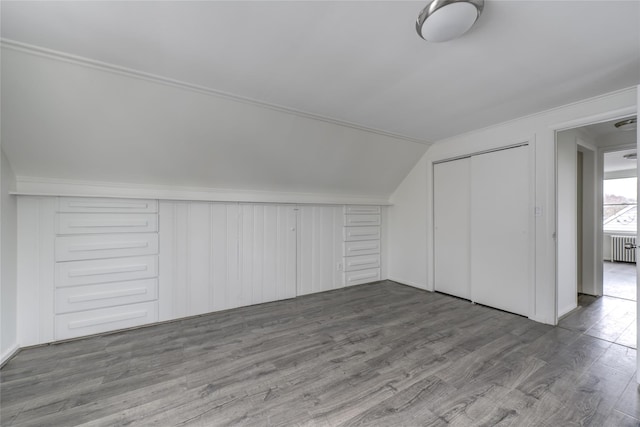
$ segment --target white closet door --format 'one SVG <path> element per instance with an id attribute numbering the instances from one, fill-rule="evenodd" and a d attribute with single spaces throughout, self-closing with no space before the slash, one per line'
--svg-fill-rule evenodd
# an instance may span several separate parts
<path id="1" fill-rule="evenodd" d="M 471 279 L 472 301 L 515 313 L 525 315 L 529 314 L 530 241 L 529 228 L 531 210 L 530 201 L 528 147 L 524 146 L 471 157 Z"/>
<path id="2" fill-rule="evenodd" d="M 434 165 L 434 231 L 435 245 L 434 258 L 435 290 L 467 299 L 471 298 L 469 273 L 470 269 L 470 232 L 469 228 L 470 220 L 470 159 L 466 158 Z"/>

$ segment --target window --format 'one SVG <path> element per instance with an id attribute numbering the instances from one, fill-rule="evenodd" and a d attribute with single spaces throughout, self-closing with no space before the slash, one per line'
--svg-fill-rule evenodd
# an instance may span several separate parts
<path id="1" fill-rule="evenodd" d="M 604 201 L 603 206 L 603 224 L 605 232 L 624 233 L 636 233 L 637 223 L 637 177 L 630 178 L 606 179 L 603 184 Z"/>

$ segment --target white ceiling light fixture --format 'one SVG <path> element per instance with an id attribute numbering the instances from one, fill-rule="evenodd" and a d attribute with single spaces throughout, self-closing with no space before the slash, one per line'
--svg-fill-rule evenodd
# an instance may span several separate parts
<path id="1" fill-rule="evenodd" d="M 636 160 L 637 158 L 637 153 L 631 153 L 623 155 L 623 159 L 624 158 L 628 160 Z"/>
<path id="2" fill-rule="evenodd" d="M 427 6 L 421 11 L 416 22 L 416 29 L 420 37 L 427 41 L 436 42 L 442 42 L 454 39 L 459 37 L 466 33 L 475 23 L 483 10 L 484 4 L 484 0 L 431 0 Z"/>

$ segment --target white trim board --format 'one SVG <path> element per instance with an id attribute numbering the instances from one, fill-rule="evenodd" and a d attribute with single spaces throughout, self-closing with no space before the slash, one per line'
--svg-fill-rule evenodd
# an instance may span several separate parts
<path id="1" fill-rule="evenodd" d="M 402 285 L 411 287 L 415 288 L 429 292 L 434 292 L 433 288 L 429 290 L 426 284 L 421 284 L 408 280 L 399 279 L 392 277 L 388 277 L 388 278 L 384 280 L 388 280 Z"/>
<path id="2" fill-rule="evenodd" d="M 194 201 L 270 203 L 315 204 L 331 204 L 392 205 L 385 196 L 352 195 L 312 193 L 297 193 L 243 190 L 198 187 L 156 186 L 137 184 L 66 180 L 18 176 L 16 180 L 16 191 L 10 193 L 16 195 L 43 196 L 97 197 L 131 198 Z"/>
<path id="3" fill-rule="evenodd" d="M 429 141 L 413 138 L 408 136 L 369 127 L 310 112 L 299 110 L 222 91 L 174 79 L 87 58 L 9 39 L 4 38 L 0 40 L 0 47 L 33 55 L 61 61 L 116 74 L 191 91 L 207 95 L 261 107 L 302 117 L 316 120 L 362 131 L 385 136 L 428 146 L 433 144 Z"/>

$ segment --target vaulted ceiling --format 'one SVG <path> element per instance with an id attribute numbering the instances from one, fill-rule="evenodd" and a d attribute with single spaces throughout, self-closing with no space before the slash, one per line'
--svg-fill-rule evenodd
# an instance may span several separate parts
<path id="1" fill-rule="evenodd" d="M 59 96 L 69 114 L 77 114 L 80 129 L 89 118 L 83 116 L 93 98 L 82 99 L 84 91 L 105 99 L 105 110 L 122 103 L 113 87 L 131 97 L 130 108 L 151 110 L 158 100 L 149 100 L 145 91 L 109 83 L 109 93 L 96 93 L 96 82 L 82 73 L 55 89 L 41 63 L 20 57 L 19 52 L 38 52 L 41 61 L 50 56 L 70 62 L 77 56 L 85 67 L 153 79 L 224 99 L 271 107 L 273 111 L 365 130 L 361 141 L 349 146 L 352 137 L 318 134 L 314 143 L 295 144 L 309 131 L 292 132 L 283 128 L 244 147 L 247 154 L 271 140 L 278 141 L 277 149 L 290 151 L 301 165 L 291 173 L 302 177 L 296 187 L 325 191 L 375 192 L 374 186 L 387 195 L 395 188 L 430 142 L 640 83 L 640 1 L 488 1 L 476 26 L 460 39 L 440 44 L 428 43 L 418 37 L 413 23 L 426 1 L 297 1 L 132 2 L 2 2 L 2 44 L 12 51 L 3 58 L 3 110 L 21 125 L 3 124 L 3 143 L 19 175 L 45 169 L 49 175 L 76 178 L 84 173 L 76 163 L 60 160 L 68 172 L 32 157 L 41 147 L 33 141 L 49 135 L 65 150 L 83 149 L 76 139 L 89 144 L 84 150 L 95 151 L 89 140 L 94 136 L 98 144 L 117 138 L 105 123 L 103 136 L 76 133 L 68 123 L 58 129 L 50 122 L 42 132 L 27 128 L 27 109 L 45 122 L 62 119 L 53 100 L 40 100 L 26 78 L 37 78 L 48 97 Z M 191 100 L 189 106 L 201 109 L 183 117 L 180 112 L 166 112 L 148 120 L 166 124 L 149 135 L 136 134 L 136 141 L 161 140 L 171 128 L 194 125 L 199 129 L 187 137 L 182 148 L 213 156 L 212 141 L 248 140 L 253 119 L 234 126 L 200 126 L 189 121 L 223 107 L 197 107 Z M 350 151 L 345 157 L 355 159 L 370 138 L 382 148 L 374 148 L 373 171 L 395 156 L 384 178 L 363 183 L 334 171 L 336 182 L 319 184 L 323 172 L 304 160 L 314 153 L 324 162 L 334 158 L 321 153 L 321 144 Z M 247 182 L 200 168 L 167 173 L 167 162 L 173 158 L 188 164 L 193 160 L 176 150 L 166 153 L 159 171 L 146 171 L 149 179 L 173 182 L 181 175 L 185 184 L 254 186 L 276 171 L 286 174 L 278 160 Z M 125 133 L 144 131 L 107 111 L 106 116 Z M 102 164 L 97 162 L 86 175 L 93 179 L 113 179 L 108 172 L 98 173 Z M 124 139 L 122 150 L 131 147 L 133 155 L 151 147 Z M 145 181 L 122 165 L 122 180 Z M 68 92 L 76 80 L 79 87 L 75 105 Z M 319 176 L 305 181 L 305 171 Z M 358 179 L 367 182 L 367 172 Z M 15 87 L 6 92 L 5 83 Z"/>
<path id="2" fill-rule="evenodd" d="M 2 37 L 182 81 L 240 96 L 432 142 L 456 134 L 636 84 L 640 74 L 640 2 L 634 1 L 488 1 L 476 28 L 462 38 L 448 43 L 426 43 L 417 36 L 413 22 L 426 1 L 334 1 L 124 2 L 2 2 Z"/>

